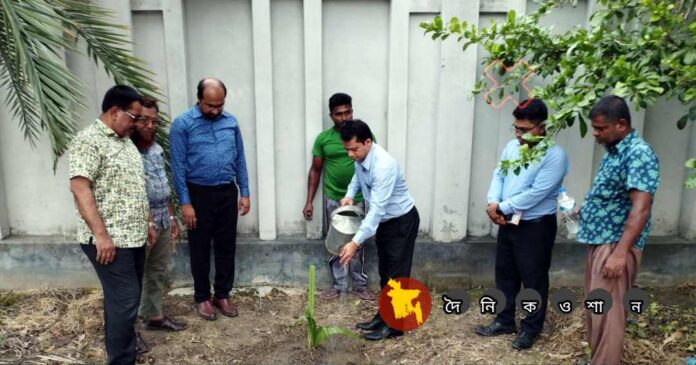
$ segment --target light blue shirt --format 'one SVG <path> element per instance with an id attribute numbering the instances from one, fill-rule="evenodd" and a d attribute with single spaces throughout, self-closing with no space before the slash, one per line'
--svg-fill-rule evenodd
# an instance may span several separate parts
<path id="1" fill-rule="evenodd" d="M 518 176 L 511 171 L 505 177 L 499 167 L 494 171 L 493 178 L 488 193 L 488 203 L 499 203 L 499 209 L 506 215 L 522 212 L 522 220 L 529 220 L 556 213 L 558 192 L 564 177 L 569 170 L 569 159 L 560 146 L 554 145 L 548 149 L 546 154 L 539 162 L 521 170 Z M 520 143 L 515 139 L 508 143 L 502 152 L 501 160 L 515 160 L 520 158 Z"/>
<path id="2" fill-rule="evenodd" d="M 379 144 L 373 143 L 370 151 L 363 161 L 355 163 L 355 173 L 347 189 L 346 197 L 353 198 L 359 189 L 363 194 L 364 198 L 369 204 L 369 210 L 353 239 L 356 243 L 361 244 L 367 239 L 374 236 L 380 223 L 395 218 L 401 217 L 410 211 L 416 203 L 408 191 L 403 174 L 395 160 Z"/>

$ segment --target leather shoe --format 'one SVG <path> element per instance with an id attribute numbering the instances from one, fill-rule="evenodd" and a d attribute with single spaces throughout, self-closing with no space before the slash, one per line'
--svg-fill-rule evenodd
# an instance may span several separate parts
<path id="1" fill-rule="evenodd" d="M 513 333 L 516 332 L 515 326 L 504 326 L 499 322 L 495 321 L 490 324 L 486 326 L 481 326 L 477 328 L 475 332 L 480 335 L 487 337 Z"/>
<path id="2" fill-rule="evenodd" d="M 384 323 L 381 323 L 376 329 L 363 335 L 362 337 L 367 340 L 374 341 L 391 338 L 403 335 L 404 333 L 401 331 L 393 329 Z"/>
<path id="3" fill-rule="evenodd" d="M 219 299 L 215 298 L 213 301 L 213 305 L 218 308 L 223 315 L 230 317 L 234 317 L 238 316 L 238 311 L 235 305 L 229 302 L 229 299 L 225 298 L 226 299 Z"/>
<path id="4" fill-rule="evenodd" d="M 515 339 L 512 343 L 512 347 L 518 350 L 523 350 L 531 348 L 535 341 L 538 336 L 527 332 L 522 331 Z"/>
<path id="5" fill-rule="evenodd" d="M 370 301 L 374 300 L 374 295 L 370 292 L 368 288 L 362 287 L 360 288 L 356 288 L 352 290 L 352 293 L 361 299 L 366 301 Z"/>
<path id="6" fill-rule="evenodd" d="M 211 304 L 211 300 L 206 300 L 206 301 L 198 303 L 195 304 L 195 306 L 197 313 L 201 318 L 212 321 L 216 319 L 216 314 Z"/>
<path id="7" fill-rule="evenodd" d="M 163 319 L 157 320 L 146 319 L 143 321 L 145 330 L 165 330 L 174 332 L 181 331 L 187 328 L 187 323 L 173 320 L 167 317 L 168 316 L 163 316 Z"/>
<path id="8" fill-rule="evenodd" d="M 136 332 L 136 343 L 135 350 L 137 355 L 140 355 L 149 352 L 149 348 L 148 346 L 142 338 L 140 332 Z"/>
<path id="9" fill-rule="evenodd" d="M 367 322 L 358 323 L 355 328 L 359 329 L 369 331 L 376 329 L 379 325 L 383 324 L 383 321 L 378 313 L 373 317 L 373 319 Z"/>
<path id="10" fill-rule="evenodd" d="M 320 297 L 324 300 L 332 300 L 337 298 L 341 295 L 342 291 L 334 287 L 328 287 L 330 288 L 326 288 L 321 294 Z"/>

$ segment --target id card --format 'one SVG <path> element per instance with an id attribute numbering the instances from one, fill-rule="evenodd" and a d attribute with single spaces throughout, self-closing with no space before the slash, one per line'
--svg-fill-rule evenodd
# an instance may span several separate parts
<path id="1" fill-rule="evenodd" d="M 507 224 L 518 225 L 522 217 L 522 212 L 518 212 L 511 216 L 509 220 L 506 221 Z"/>

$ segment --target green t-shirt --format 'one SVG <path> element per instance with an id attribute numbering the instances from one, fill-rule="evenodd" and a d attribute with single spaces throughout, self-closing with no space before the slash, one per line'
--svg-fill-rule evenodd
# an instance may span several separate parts
<path id="1" fill-rule="evenodd" d="M 344 147 L 338 131 L 333 127 L 320 133 L 317 137 L 313 147 L 312 154 L 316 157 L 322 158 L 324 162 L 323 167 L 323 190 L 326 197 L 333 200 L 339 200 L 345 197 L 348 186 L 354 174 L 354 162 L 348 155 Z M 362 194 L 358 192 L 353 201 L 358 202 L 363 200 Z"/>

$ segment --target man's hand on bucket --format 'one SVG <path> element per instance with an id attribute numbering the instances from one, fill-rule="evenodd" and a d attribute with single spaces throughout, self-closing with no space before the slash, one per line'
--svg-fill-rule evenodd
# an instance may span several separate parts
<path id="1" fill-rule="evenodd" d="M 347 267 L 349 263 L 355 254 L 360 248 L 359 243 L 358 245 L 355 241 L 351 241 L 342 246 L 340 253 L 340 264 L 345 267 Z M 349 199 L 348 197 L 343 199 Z"/>
<path id="2" fill-rule="evenodd" d="M 351 205 L 353 205 L 353 199 L 348 197 L 344 197 L 344 198 L 340 200 L 340 206 Z"/>

